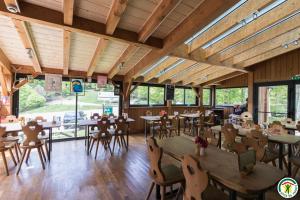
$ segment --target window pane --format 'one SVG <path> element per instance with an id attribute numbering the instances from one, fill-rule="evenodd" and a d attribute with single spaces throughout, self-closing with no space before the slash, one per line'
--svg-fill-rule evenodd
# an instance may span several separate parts
<path id="1" fill-rule="evenodd" d="M 149 104 L 152 105 L 164 105 L 164 88 L 162 87 L 149 87 Z"/>
<path id="2" fill-rule="evenodd" d="M 174 99 L 172 103 L 178 105 L 183 105 L 184 103 L 184 88 L 175 88 L 174 97 Z"/>
<path id="3" fill-rule="evenodd" d="M 211 98 L 210 100 L 211 90 L 209 89 L 203 89 L 203 105 L 209 105 L 212 103 L 210 102 Z"/>
<path id="4" fill-rule="evenodd" d="M 196 103 L 196 96 L 195 92 L 191 89 L 185 89 L 185 104 L 188 105 L 195 105 Z"/>
<path id="5" fill-rule="evenodd" d="M 216 105 L 241 105 L 246 103 L 246 100 L 248 96 L 248 89 L 246 88 L 229 88 L 227 89 L 216 89 Z"/>
<path id="6" fill-rule="evenodd" d="M 148 86 L 139 86 L 131 93 L 130 98 L 130 105 L 147 105 L 148 103 Z M 132 87 L 134 87 L 133 85 Z"/>

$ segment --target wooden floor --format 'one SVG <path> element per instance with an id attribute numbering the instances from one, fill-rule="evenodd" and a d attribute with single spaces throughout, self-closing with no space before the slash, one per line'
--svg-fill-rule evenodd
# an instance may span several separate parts
<path id="1" fill-rule="evenodd" d="M 115 199 L 113 200 L 128 199 L 137 200 L 145 198 L 151 180 L 148 178 L 148 166 L 149 166 L 144 137 L 140 136 L 130 137 L 130 146 L 129 151 L 115 149 L 115 154 L 112 156 L 102 148 L 95 161 L 93 152 L 92 156 L 87 156 L 84 147 L 84 142 L 83 140 L 54 143 L 51 163 L 46 166 L 46 170 L 43 171 L 38 158 L 37 152 L 33 152 L 28 165 L 24 164 L 19 175 L 15 176 L 16 170 L 12 162 L 9 162 L 11 176 L 6 177 L 4 173 L 2 159 L 0 165 L 0 200 L 12 200 L 16 199 L 29 200 L 38 199 L 49 200 L 62 199 L 66 200 L 87 199 L 91 200 L 96 199 Z M 268 198 L 269 199 L 281 199 L 276 195 Z M 164 162 L 171 162 L 171 158 L 164 158 Z M 153 191 L 152 199 L 155 199 Z"/>

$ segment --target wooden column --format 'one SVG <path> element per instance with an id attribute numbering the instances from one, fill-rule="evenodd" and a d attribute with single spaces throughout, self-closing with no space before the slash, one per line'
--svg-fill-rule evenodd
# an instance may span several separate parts
<path id="1" fill-rule="evenodd" d="M 248 112 L 252 113 L 253 115 L 253 104 L 254 100 L 253 98 L 254 82 L 254 73 L 252 72 L 248 72 Z"/>
<path id="2" fill-rule="evenodd" d="M 167 107 L 167 111 L 168 115 L 172 115 L 173 114 L 172 111 L 172 100 L 167 100 L 166 103 Z"/>
<path id="3" fill-rule="evenodd" d="M 198 89 L 198 106 L 202 107 L 203 105 L 203 88 L 201 85 Z"/>
<path id="4" fill-rule="evenodd" d="M 214 84 L 211 89 L 211 104 L 212 108 L 214 108 L 216 103 L 216 87 Z"/>

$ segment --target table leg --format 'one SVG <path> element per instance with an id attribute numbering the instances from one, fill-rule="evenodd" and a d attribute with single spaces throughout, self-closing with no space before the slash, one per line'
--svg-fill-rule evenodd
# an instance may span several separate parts
<path id="1" fill-rule="evenodd" d="M 152 123 L 151 124 L 152 127 L 151 127 L 153 139 L 155 137 L 154 124 L 154 122 Z"/>
<path id="2" fill-rule="evenodd" d="M 89 133 L 89 126 L 87 126 L 87 155 L 89 155 L 90 144 Z"/>
<path id="3" fill-rule="evenodd" d="M 126 136 L 126 138 L 127 142 L 126 140 L 127 145 L 126 149 L 128 152 L 129 142 L 129 132 L 130 128 L 129 130 L 129 125 L 128 123 L 128 128 Z"/>
<path id="4" fill-rule="evenodd" d="M 218 135 L 219 139 L 218 137 L 218 146 L 221 150 L 221 141 L 222 137 L 221 139 L 222 135 L 222 132 L 220 130 L 218 133 L 219 137 Z"/>
<path id="5" fill-rule="evenodd" d="M 181 121 L 179 117 L 178 124 L 178 136 L 180 136 L 180 125 Z"/>
<path id="6" fill-rule="evenodd" d="M 156 199 L 160 199 L 161 198 L 160 191 L 160 187 L 157 183 L 156 186 Z"/>
<path id="7" fill-rule="evenodd" d="M 290 144 L 288 144 L 288 175 L 291 176 L 291 164 L 290 159 L 292 155 L 292 145 Z"/>
<path id="8" fill-rule="evenodd" d="M 283 144 L 281 143 L 279 143 L 279 169 L 283 170 L 281 169 L 283 169 Z"/>
<path id="9" fill-rule="evenodd" d="M 87 139 L 88 141 L 87 132 L 87 126 L 85 126 L 85 148 L 87 145 Z"/>
<path id="10" fill-rule="evenodd" d="M 258 195 L 258 200 L 264 200 L 265 198 L 265 193 L 263 192 Z"/>
<path id="11" fill-rule="evenodd" d="M 51 158 L 52 144 L 52 128 L 50 128 L 49 131 L 49 144 L 48 157 L 49 163 Z"/>
<path id="12" fill-rule="evenodd" d="M 144 120 L 145 121 L 144 130 L 145 139 L 147 139 L 147 122 L 148 121 Z"/>
<path id="13" fill-rule="evenodd" d="M 236 195 L 237 197 L 236 192 L 237 191 L 234 191 L 230 190 L 229 193 L 229 199 L 232 200 L 236 200 Z"/>

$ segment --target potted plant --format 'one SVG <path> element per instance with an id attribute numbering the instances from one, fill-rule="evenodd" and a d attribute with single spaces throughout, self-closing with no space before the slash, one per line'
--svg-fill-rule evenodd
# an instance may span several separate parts
<path id="1" fill-rule="evenodd" d="M 196 135 L 195 141 L 196 147 L 195 154 L 198 155 L 203 156 L 205 154 L 205 150 L 208 146 L 208 144 L 207 140 L 202 138 L 203 137 L 197 136 Z"/>

